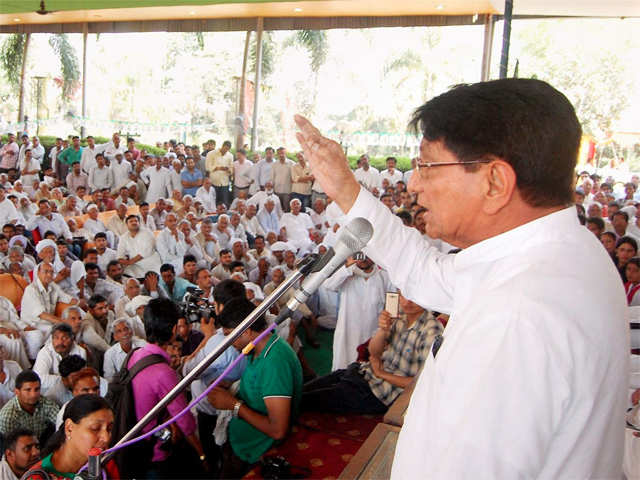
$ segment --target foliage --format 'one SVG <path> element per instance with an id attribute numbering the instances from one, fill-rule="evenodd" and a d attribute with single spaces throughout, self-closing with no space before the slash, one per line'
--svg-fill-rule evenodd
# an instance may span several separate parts
<path id="1" fill-rule="evenodd" d="M 80 75 L 78 60 L 75 49 L 70 43 L 66 34 L 51 35 L 49 39 L 49 44 L 52 48 L 59 58 L 62 72 L 62 98 L 69 99 L 72 95 L 73 91 L 77 88 Z"/>
<path id="2" fill-rule="evenodd" d="M 8 82 L 17 93 L 19 87 L 23 53 L 25 38 L 25 34 L 10 34 L 5 40 L 0 50 L 0 63 L 4 72 Z"/>
<path id="3" fill-rule="evenodd" d="M 275 68 L 275 59 L 277 51 L 276 43 L 273 37 L 272 31 L 264 31 L 262 37 L 262 79 L 264 80 L 272 74 Z M 250 47 L 249 62 L 249 71 L 255 73 L 256 69 L 257 53 L 257 42 L 253 42 Z"/>
<path id="4" fill-rule="evenodd" d="M 318 72 L 320 68 L 326 61 L 329 50 L 329 46 L 326 31 L 320 30 L 299 30 L 294 33 L 292 37 L 284 41 L 284 46 L 294 45 L 298 45 L 306 49 L 310 55 L 311 63 L 311 69 L 314 73 Z"/>
<path id="5" fill-rule="evenodd" d="M 140 143 L 136 143 L 136 147 L 140 150 L 144 150 L 155 155 L 162 155 L 167 152 L 164 149 L 158 148 L 154 146 Z M 42 135 L 38 137 L 42 146 L 47 150 L 54 146 L 56 138 L 55 136 L 46 136 Z M 111 139 L 106 137 L 94 136 L 95 143 L 100 144 L 109 142 Z M 0 138 L 3 143 L 7 141 L 7 136 L 3 134 Z M 83 139 L 81 142 L 81 146 L 87 146 L 87 142 Z"/>
<path id="6" fill-rule="evenodd" d="M 566 29 L 552 28 L 549 23 L 533 22 L 516 31 L 515 48 L 512 56 L 519 59 L 519 76 L 536 78 L 547 81 L 564 93 L 572 103 L 581 122 L 585 133 L 601 139 L 629 105 L 629 94 L 632 76 L 629 66 L 634 60 L 626 58 L 628 49 L 617 47 L 607 48 L 600 39 L 604 38 L 611 42 L 611 32 L 593 32 L 593 36 L 585 36 L 583 31 L 577 30 L 573 33 L 574 24 L 568 23 Z"/>

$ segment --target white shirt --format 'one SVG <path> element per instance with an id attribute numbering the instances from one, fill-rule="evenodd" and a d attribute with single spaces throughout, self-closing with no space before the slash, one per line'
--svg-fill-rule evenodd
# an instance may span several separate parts
<path id="1" fill-rule="evenodd" d="M 258 220 L 257 216 L 255 214 L 251 219 L 247 218 L 246 214 L 241 217 L 241 221 L 245 228 L 245 230 L 255 237 L 255 236 L 260 235 L 264 236 L 266 235 Z"/>
<path id="2" fill-rule="evenodd" d="M 107 267 L 110 262 L 118 259 L 116 251 L 112 249 L 107 247 L 102 254 L 98 253 L 98 265 L 101 271 L 106 274 Z"/>
<path id="3" fill-rule="evenodd" d="M 250 184 L 254 177 L 253 172 L 253 163 L 245 159 L 241 164 L 237 159 L 233 164 L 234 176 L 234 185 L 239 188 L 247 188 Z"/>
<path id="4" fill-rule="evenodd" d="M 13 221 L 17 221 L 19 218 L 19 216 L 16 208 L 12 201 L 6 198 L 0 203 L 0 225 L 4 225 Z"/>
<path id="5" fill-rule="evenodd" d="M 169 170 L 163 167 L 158 170 L 155 166 L 143 170 L 140 176 L 148 185 L 147 195 L 145 200 L 149 203 L 155 203 L 160 198 L 167 198 L 167 190 L 169 183 Z"/>
<path id="6" fill-rule="evenodd" d="M 117 159 L 111 162 L 110 167 L 113 177 L 114 184 L 112 189 L 115 191 L 119 190 L 121 187 L 125 185 L 130 181 L 129 176 L 132 170 L 132 167 L 129 161 L 123 159 L 119 164 Z"/>
<path id="7" fill-rule="evenodd" d="M 90 190 L 92 191 L 100 190 L 106 188 L 110 189 L 114 187 L 113 171 L 107 166 L 100 167 L 96 166 L 90 169 L 88 181 Z"/>
<path id="8" fill-rule="evenodd" d="M 395 186 L 398 181 L 403 181 L 403 173 L 396 168 L 392 173 L 387 169 L 383 170 L 380 174 L 380 182 L 381 186 L 384 178 L 388 179 L 391 187 L 395 187 Z"/>
<path id="9" fill-rule="evenodd" d="M 176 190 L 182 193 L 183 189 L 182 183 L 181 174 L 172 169 L 169 171 L 168 184 L 168 192 L 170 195 Z"/>
<path id="10" fill-rule="evenodd" d="M 31 327 L 36 327 L 40 325 L 53 325 L 49 322 L 38 317 L 43 313 L 54 314 L 57 302 L 69 303 L 72 301 L 72 297 L 64 292 L 55 282 L 51 282 L 45 290 L 39 278 L 37 278 L 25 288 L 21 303 L 21 320 Z"/>
<path id="11" fill-rule="evenodd" d="M 392 281 L 408 298 L 427 308 L 451 314 L 437 358 L 429 354 L 415 388 L 395 450 L 392 479 L 414 478 L 419 471 L 430 477 L 447 479 L 480 475 L 484 478 L 620 478 L 623 452 L 624 419 L 628 381 L 629 329 L 625 296 L 617 271 L 597 239 L 578 223 L 574 207 L 561 210 L 469 247 L 456 255 L 444 255 L 429 247 L 417 230 L 407 227 L 373 197 L 362 190 L 347 217 L 365 217 L 372 222 L 375 232 L 364 252 L 389 271 Z"/>
<path id="12" fill-rule="evenodd" d="M 127 355 L 123 350 L 120 343 L 116 343 L 107 350 L 104 355 L 104 363 L 103 367 L 104 371 L 104 376 L 108 381 L 112 381 L 118 374 Z M 148 343 L 146 341 L 136 337 L 132 337 L 132 349 L 142 347 Z"/>
<path id="13" fill-rule="evenodd" d="M 177 270 L 181 270 L 184 256 L 188 250 L 188 246 L 185 242 L 183 232 L 177 231 L 179 241 L 176 242 L 175 238 L 169 229 L 163 229 L 158 235 L 156 239 L 156 248 L 163 263 L 171 263 Z"/>
<path id="14" fill-rule="evenodd" d="M 196 192 L 195 199 L 201 202 L 206 213 L 212 213 L 216 212 L 216 195 L 215 190 L 213 186 L 209 187 L 209 191 L 207 191 L 205 187 L 201 185 Z"/>
<path id="15" fill-rule="evenodd" d="M 95 220 L 91 218 L 87 218 L 84 222 L 82 228 L 91 234 L 90 240 L 92 241 L 95 234 L 103 232 L 104 234 L 107 230 L 103 222 L 99 218 Z"/>
<path id="16" fill-rule="evenodd" d="M 33 230 L 37 228 L 43 238 L 46 232 L 50 230 L 56 234 L 56 237 L 61 236 L 70 240 L 72 236 L 68 226 L 63 217 L 57 213 L 50 213 L 50 218 L 41 215 L 37 215 L 27 222 L 26 228 L 29 230 Z"/>
<path id="17" fill-rule="evenodd" d="M 38 353 L 32 370 L 37 373 L 41 380 L 41 388 L 43 393 L 53 386 L 60 377 L 58 368 L 59 364 L 63 357 L 55 351 L 52 344 L 51 337 L 45 343 Z M 78 355 L 86 360 L 86 351 L 74 342 L 69 355 Z"/>
<path id="18" fill-rule="evenodd" d="M 96 153 L 102 152 L 105 158 L 111 162 L 115 162 L 115 155 L 120 152 L 124 157 L 124 153 L 126 150 L 126 146 L 121 141 L 117 148 L 112 141 L 106 143 L 106 144 L 96 145 Z"/>
<path id="19" fill-rule="evenodd" d="M 381 185 L 381 180 L 379 172 L 376 168 L 369 166 L 368 170 L 364 170 L 363 168 L 359 168 L 355 170 L 354 174 L 358 182 L 367 189 L 371 191 L 375 188 L 379 189 Z"/>
<path id="20" fill-rule="evenodd" d="M 404 181 L 407 186 L 414 172 L 414 169 L 411 169 L 403 173 L 403 181 Z"/>
<path id="21" fill-rule="evenodd" d="M 0 477 L 4 480 L 19 480 L 18 478 L 13 472 L 10 467 L 5 458 L 3 458 L 0 462 Z"/>
<path id="22" fill-rule="evenodd" d="M 300 212 L 297 216 L 292 213 L 287 213 L 283 214 L 280 220 L 280 229 L 285 228 L 288 241 L 300 249 L 305 248 L 311 241 L 309 237 L 309 230 L 315 228 L 308 214 Z"/>
<path id="23" fill-rule="evenodd" d="M 152 232 L 144 228 L 140 228 L 136 235 L 132 238 L 130 232 L 125 233 L 120 239 L 118 246 L 117 253 L 117 258 L 125 258 L 126 255 L 131 259 L 139 255 L 143 256 L 141 260 L 125 268 L 124 273 L 137 278 L 143 278 L 147 271 L 153 271 L 158 272 L 161 265 L 161 260 L 155 247 L 155 238 Z"/>
<path id="24" fill-rule="evenodd" d="M 88 146 L 83 148 L 81 159 L 81 168 L 85 173 L 89 174 L 92 168 L 97 167 L 97 163 L 95 159 L 96 154 L 100 152 L 96 146 L 92 149 Z"/>
<path id="25" fill-rule="evenodd" d="M 19 373 L 23 370 L 18 363 L 12 360 L 4 359 L 3 371 L 6 376 L 4 382 L 0 383 L 0 409 L 8 401 L 15 396 L 14 390 L 15 386 L 15 380 Z"/>

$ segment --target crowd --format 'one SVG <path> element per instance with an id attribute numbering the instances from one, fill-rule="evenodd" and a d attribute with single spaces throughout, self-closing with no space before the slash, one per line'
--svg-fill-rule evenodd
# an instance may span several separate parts
<path id="1" fill-rule="evenodd" d="M 141 369 L 132 381 L 136 419 L 140 419 L 187 374 L 296 268 L 296 262 L 307 254 L 323 254 L 334 245 L 345 219 L 315 180 L 301 152 L 293 162 L 282 147 L 251 155 L 239 148 L 233 155 L 228 140 L 219 149 L 212 140 L 199 147 L 170 141 L 162 144 L 166 154 L 157 156 L 136 148 L 135 141 L 114 134 L 110 142 L 98 146 L 90 135 L 84 148 L 76 135 L 69 140 L 59 138 L 47 153 L 36 137 L 9 135 L 9 142 L 0 147 L 0 269 L 27 284 L 17 305 L 0 295 L 0 432 L 3 444 L 2 479 L 19 478 L 30 469 L 42 469 L 54 478 L 63 478 L 86 464 L 86 451 L 115 443 L 110 430 L 121 413 L 105 400 L 111 382 L 118 381 L 122 369 Z M 399 313 L 385 311 L 386 292 L 397 292 L 386 272 L 361 253 L 337 270 L 298 312 L 263 339 L 202 402 L 168 429 L 168 438 L 155 436 L 147 457 L 136 463 L 144 478 L 241 477 L 275 444 L 284 440 L 301 410 L 383 414 L 418 374 L 426 356 L 446 326 L 447 315 L 425 310 L 399 293 Z M 602 242 L 619 271 L 630 305 L 640 305 L 640 258 L 636 256 L 640 239 L 639 177 L 634 175 L 618 199 L 607 180 L 584 172 L 578 176 L 575 199 L 579 218 Z M 440 252 L 456 254 L 455 247 L 426 235 L 424 212 L 407 187 L 416 168 L 401 173 L 390 156 L 384 171 L 377 171 L 362 154 L 355 171 L 356 180 Z M 168 405 L 160 420 L 165 420 L 186 408 L 189 399 L 200 394 L 271 324 L 294 292 L 290 290 L 175 400 Z M 315 336 L 318 327 L 335 329 L 331 375 L 318 377 L 305 359 L 300 327 L 311 349 L 318 346 Z M 195 322 L 185 310 L 183 299 L 194 288 L 215 314 Z M 109 475 L 117 479 L 129 465 L 106 464 Z M 633 403 L 640 401 L 640 384 L 631 390 Z M 29 478 L 45 478 L 35 471 Z"/>

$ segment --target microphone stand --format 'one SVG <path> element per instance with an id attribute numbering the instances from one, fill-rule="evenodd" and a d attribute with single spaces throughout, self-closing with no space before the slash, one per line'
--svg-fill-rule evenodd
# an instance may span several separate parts
<path id="1" fill-rule="evenodd" d="M 202 373 L 245 331 L 260 317 L 297 281 L 304 275 L 322 268 L 326 262 L 326 258 L 315 255 L 309 255 L 299 262 L 295 271 L 287 278 L 248 316 L 234 330 L 187 375 L 174 387 L 142 418 L 118 441 L 114 447 L 119 445 L 136 437 L 148 423 L 152 420 L 188 386 Z M 103 465 L 112 457 L 113 453 L 108 453 L 102 460 Z"/>

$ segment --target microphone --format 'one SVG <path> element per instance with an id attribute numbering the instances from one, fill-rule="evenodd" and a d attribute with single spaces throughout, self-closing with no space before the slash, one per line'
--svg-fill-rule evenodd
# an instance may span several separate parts
<path id="1" fill-rule="evenodd" d="M 364 218 L 358 217 L 346 225 L 342 230 L 336 241 L 335 248 L 331 248 L 321 257 L 287 304 L 285 309 L 281 311 L 276 320 L 278 324 L 282 322 L 314 293 L 326 279 L 332 275 L 338 268 L 342 266 L 348 257 L 361 250 L 369 241 L 373 234 L 373 228 L 370 222 Z"/>

